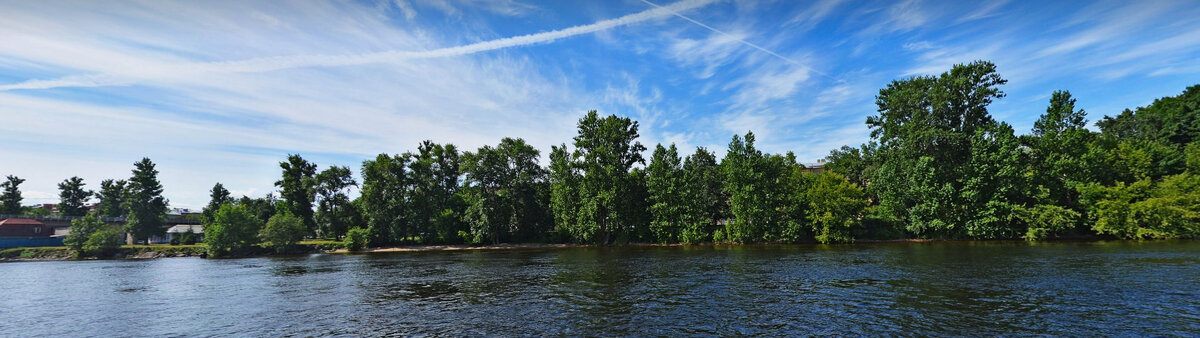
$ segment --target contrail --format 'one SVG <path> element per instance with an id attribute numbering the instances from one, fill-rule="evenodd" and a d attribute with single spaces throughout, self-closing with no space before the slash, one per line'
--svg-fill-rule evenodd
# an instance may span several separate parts
<path id="1" fill-rule="evenodd" d="M 23 89 L 45 89 L 63 87 L 91 87 L 129 84 L 146 80 L 180 78 L 206 73 L 254 73 L 306 67 L 330 67 L 349 66 L 410 60 L 459 56 L 507 48 L 546 43 L 565 38 L 609 29 L 673 15 L 682 17 L 679 12 L 706 6 L 719 0 L 684 0 L 665 6 L 654 5 L 652 9 L 598 22 L 551 31 L 498 39 L 459 46 L 420 51 L 388 51 L 363 54 L 341 55 L 305 55 L 257 58 L 244 60 L 187 64 L 178 66 L 152 76 L 134 77 L 105 74 L 78 75 L 49 80 L 30 80 L 18 83 L 0 86 L 0 91 Z"/>
<path id="2" fill-rule="evenodd" d="M 661 6 L 647 0 L 639 0 L 655 8 L 670 11 L 672 15 L 683 19 L 709 30 L 733 39 L 743 44 L 773 56 L 791 64 L 799 66 L 806 70 L 832 79 L 833 77 L 825 73 L 816 70 L 799 62 L 753 43 L 737 37 L 718 29 L 705 24 L 682 14 L 677 10 L 671 7 L 675 4 L 665 6 Z"/>

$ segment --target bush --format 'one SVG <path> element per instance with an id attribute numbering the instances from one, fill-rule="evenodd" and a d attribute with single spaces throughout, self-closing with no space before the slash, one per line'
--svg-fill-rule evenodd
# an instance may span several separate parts
<path id="1" fill-rule="evenodd" d="M 344 239 L 344 245 L 348 251 L 353 251 L 351 252 L 360 251 L 365 247 L 369 238 L 369 231 L 366 229 L 357 227 L 349 229 Z"/>
<path id="2" fill-rule="evenodd" d="M 209 222 L 205 225 L 206 241 L 210 255 L 219 256 L 232 250 L 239 250 L 247 248 L 256 243 L 258 239 L 257 234 L 261 225 L 261 221 L 244 207 L 225 204 L 220 207 Z"/>
<path id="3" fill-rule="evenodd" d="M 189 229 L 188 231 L 184 233 L 179 237 L 182 244 L 189 245 L 193 245 L 197 243 L 197 238 L 196 234 Z"/>
<path id="4" fill-rule="evenodd" d="M 284 252 L 293 246 L 302 239 L 307 232 L 307 228 L 301 219 L 290 214 L 276 214 L 269 219 L 259 235 L 259 237 L 267 247 L 275 249 L 278 252 Z"/>
<path id="5" fill-rule="evenodd" d="M 107 256 L 113 254 L 122 245 L 123 239 L 123 232 L 110 227 L 105 227 L 90 234 L 82 247 L 82 252 L 88 255 L 97 256 Z"/>
<path id="6" fill-rule="evenodd" d="M 88 214 L 85 217 L 71 221 L 69 232 L 63 241 L 65 245 L 73 249 L 77 254 L 83 254 L 83 249 L 85 244 L 93 233 L 105 228 L 106 224 L 95 216 L 95 214 Z"/>
<path id="7" fill-rule="evenodd" d="M 176 245 L 176 246 L 181 244 L 181 241 L 180 236 L 173 236 L 169 243 L 171 244 L 169 245 Z"/>

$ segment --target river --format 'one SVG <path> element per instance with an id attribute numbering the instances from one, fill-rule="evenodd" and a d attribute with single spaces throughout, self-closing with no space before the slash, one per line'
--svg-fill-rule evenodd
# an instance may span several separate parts
<path id="1" fill-rule="evenodd" d="M 948 242 L 836 245 L 781 245 L 532 249 L 423 252 L 354 255 L 322 254 L 294 257 L 227 259 L 174 258 L 147 260 L 35 262 L 0 263 L 0 336 L 172 336 L 585 335 L 810 335 L 814 334 L 923 335 L 1200 335 L 1200 241 L 1116 242 Z"/>

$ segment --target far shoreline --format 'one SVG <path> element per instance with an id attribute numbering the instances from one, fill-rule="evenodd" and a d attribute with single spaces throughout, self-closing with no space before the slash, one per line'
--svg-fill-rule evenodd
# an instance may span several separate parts
<path id="1" fill-rule="evenodd" d="M 956 239 L 900 239 L 878 240 L 857 240 L 850 243 L 822 244 L 815 242 L 787 243 L 779 242 L 743 243 L 698 243 L 690 244 L 676 243 L 670 244 L 648 243 L 599 244 L 547 243 L 535 243 L 472 245 L 465 244 L 447 245 L 411 245 L 368 248 L 358 251 L 350 251 L 344 248 L 326 249 L 316 245 L 303 245 L 298 250 L 287 253 L 273 253 L 229 256 L 215 259 L 231 259 L 292 256 L 316 254 L 368 254 L 414 252 L 483 251 L 554 249 L 607 248 L 652 247 L 703 247 L 726 246 L 732 247 L 769 245 L 786 246 L 809 246 L 824 245 L 851 246 L 859 244 L 912 243 L 953 242 L 958 243 L 998 243 L 1002 242 L 1027 243 L 1097 242 L 1104 241 L 1137 242 L 1177 241 L 1181 239 L 1126 240 L 1095 237 L 1076 237 L 1030 242 L 1010 239 L 1002 240 Z M 41 253 L 28 257 L 0 256 L 0 262 L 69 261 L 112 260 L 141 260 L 163 258 L 194 257 L 208 258 L 202 246 L 177 247 L 173 246 L 164 246 L 159 250 L 143 247 L 134 249 L 124 248 L 130 251 L 114 257 L 76 257 L 67 249 L 60 247 L 33 247 L 4 249 L 4 252 L 17 251 Z"/>

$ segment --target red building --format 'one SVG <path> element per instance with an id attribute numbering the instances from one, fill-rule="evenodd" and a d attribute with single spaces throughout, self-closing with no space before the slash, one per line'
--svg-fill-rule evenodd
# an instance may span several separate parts
<path id="1" fill-rule="evenodd" d="M 15 218 L 11 218 L 0 221 L 0 237 L 50 237 L 54 231 L 39 220 Z"/>

